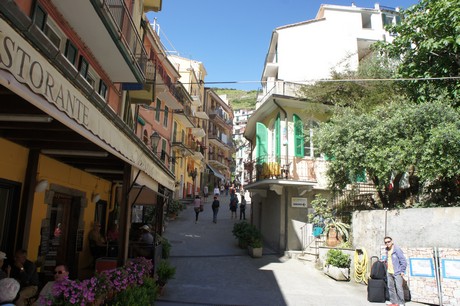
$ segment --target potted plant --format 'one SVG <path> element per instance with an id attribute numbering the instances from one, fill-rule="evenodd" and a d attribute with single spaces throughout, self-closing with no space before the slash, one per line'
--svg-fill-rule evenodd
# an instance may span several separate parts
<path id="1" fill-rule="evenodd" d="M 250 229 L 250 224 L 245 221 L 241 221 L 236 223 L 235 222 L 232 232 L 234 236 L 238 239 L 238 244 L 240 248 L 247 248 L 250 237 L 249 233 Z"/>
<path id="2" fill-rule="evenodd" d="M 344 253 L 340 250 L 336 249 L 330 249 L 327 254 L 324 270 L 325 274 L 337 280 L 344 280 L 348 281 L 350 278 L 350 270 L 351 260 L 350 255 Z"/>
<path id="3" fill-rule="evenodd" d="M 329 246 L 334 247 L 345 241 L 347 241 L 349 237 L 349 233 L 350 225 L 342 222 L 334 216 L 332 209 L 328 204 L 328 199 L 323 198 L 319 193 L 311 203 L 314 213 L 309 215 L 309 222 L 313 224 L 316 232 L 322 233 L 326 233 L 326 245 Z M 320 227 L 323 230 L 319 230 Z"/>
<path id="4" fill-rule="evenodd" d="M 160 290 L 160 295 L 161 295 L 164 289 L 164 287 L 169 280 L 170 279 L 174 277 L 176 272 L 176 268 L 172 266 L 169 262 L 163 259 L 164 260 L 161 260 L 156 270 L 156 277 L 157 275 L 156 283 L 157 283 Z"/>
<path id="5" fill-rule="evenodd" d="M 250 256 L 254 258 L 261 257 L 262 257 L 263 247 L 263 242 L 262 235 L 258 228 L 257 228 L 253 225 L 249 225 L 247 232 L 248 240 L 248 251 Z"/>
<path id="6" fill-rule="evenodd" d="M 168 204 L 167 211 L 168 217 L 172 220 L 173 220 L 177 217 L 178 213 L 182 210 L 183 206 L 182 205 L 179 201 L 175 200 Z"/>

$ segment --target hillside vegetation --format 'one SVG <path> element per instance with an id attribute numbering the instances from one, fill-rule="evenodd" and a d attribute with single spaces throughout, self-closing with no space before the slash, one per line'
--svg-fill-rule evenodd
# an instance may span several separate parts
<path id="1" fill-rule="evenodd" d="M 234 110 L 245 109 L 255 109 L 257 95 L 258 91 L 256 90 L 247 91 L 234 89 L 229 89 L 215 88 L 214 91 L 219 95 L 227 95 L 227 99 L 228 99 L 230 104 Z"/>

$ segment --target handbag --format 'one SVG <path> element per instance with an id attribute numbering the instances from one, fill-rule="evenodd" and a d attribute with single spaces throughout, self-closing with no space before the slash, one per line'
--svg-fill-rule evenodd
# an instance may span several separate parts
<path id="1" fill-rule="evenodd" d="M 403 281 L 402 285 L 404 294 L 404 298 L 405 302 L 410 302 L 411 300 L 411 295 L 410 290 L 408 286 L 407 282 L 403 277 Z"/>
<path id="2" fill-rule="evenodd" d="M 204 211 L 204 208 L 202 204 L 200 206 L 200 212 Z"/>

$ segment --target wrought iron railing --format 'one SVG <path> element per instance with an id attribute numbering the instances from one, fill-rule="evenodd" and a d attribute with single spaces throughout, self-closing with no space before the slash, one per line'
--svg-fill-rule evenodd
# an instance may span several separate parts
<path id="1" fill-rule="evenodd" d="M 121 0 L 103 0 L 102 6 L 108 13 L 112 20 L 113 25 L 117 28 L 119 38 L 127 48 L 130 56 L 133 59 L 134 63 L 141 72 L 144 77 L 147 64 L 147 53 L 144 47 L 142 39 L 127 7 L 125 1 Z"/>
<path id="2" fill-rule="evenodd" d="M 253 182 L 261 180 L 272 179 L 282 179 L 303 181 L 316 182 L 319 175 L 322 175 L 322 167 L 318 167 L 324 165 L 325 161 L 321 159 L 314 159 L 306 157 L 286 156 L 276 156 L 268 155 L 260 157 L 255 160 L 245 163 L 245 170 L 247 173 L 246 177 L 249 177 L 249 182 Z"/>

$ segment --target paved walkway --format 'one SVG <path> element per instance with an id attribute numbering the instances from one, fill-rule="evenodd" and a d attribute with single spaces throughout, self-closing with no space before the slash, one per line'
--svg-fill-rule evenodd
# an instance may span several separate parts
<path id="1" fill-rule="evenodd" d="M 178 218 L 168 223 L 164 236 L 170 241 L 172 248 L 169 260 L 176 268 L 175 278 L 169 281 L 165 288 L 164 294 L 154 304 L 161 306 L 210 305 L 227 305 L 282 306 L 287 305 L 294 306 L 339 305 L 343 306 L 372 305 L 386 305 L 382 303 L 367 303 L 367 287 L 353 282 L 338 282 L 326 276 L 314 267 L 314 263 L 281 257 L 264 247 L 264 257 L 255 259 L 250 257 L 245 250 L 239 248 L 236 240 L 231 233 L 234 223 L 240 220 L 232 220 L 228 206 L 229 198 L 223 195 L 216 225 L 212 221 L 211 196 L 205 205 L 204 210 L 199 216 L 199 221 L 195 225 L 195 214 L 191 206 L 181 212 Z M 246 209 L 249 218 L 250 205 Z M 407 303 L 406 305 L 417 305 L 417 303 Z"/>

